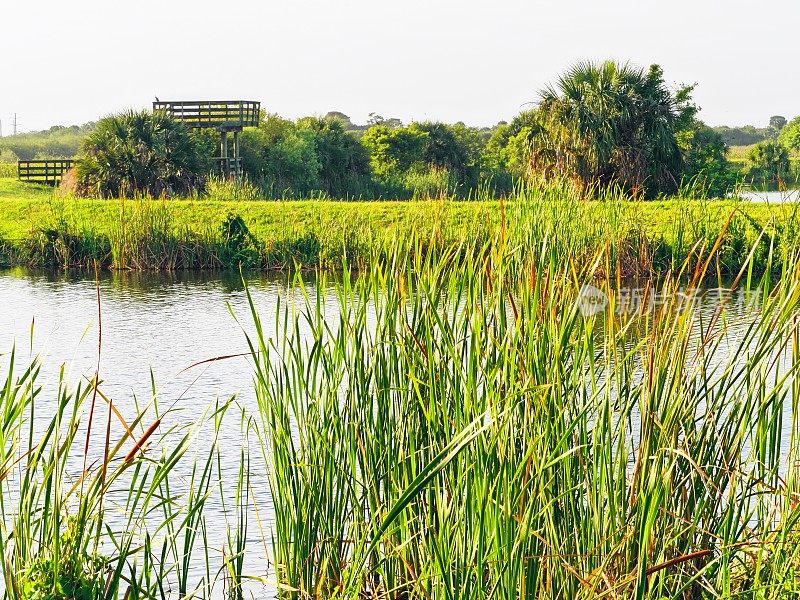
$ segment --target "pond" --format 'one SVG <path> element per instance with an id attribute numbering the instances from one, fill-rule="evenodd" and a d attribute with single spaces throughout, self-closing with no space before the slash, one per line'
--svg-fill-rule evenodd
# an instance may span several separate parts
<path id="1" fill-rule="evenodd" d="M 786 191 L 749 191 L 741 192 L 739 195 L 745 200 L 756 202 L 767 202 L 772 204 L 794 202 L 800 201 L 800 190 L 788 190 Z"/>
<path id="2" fill-rule="evenodd" d="M 252 330 L 245 288 L 239 276 L 193 274 L 153 275 L 123 273 L 100 274 L 99 284 L 102 337 L 99 366 L 102 388 L 126 417 L 135 413 L 135 398 L 142 407 L 151 399 L 151 374 L 161 407 L 176 406 L 169 419 L 190 423 L 217 400 L 233 399 L 250 414 L 257 415 L 252 366 L 247 357 L 246 331 Z M 30 357 L 41 355 L 42 377 L 45 387 L 39 414 L 52 410 L 54 384 L 63 365 L 70 383 L 92 379 L 98 363 L 98 307 L 97 284 L 92 275 L 15 270 L 0 272 L 0 353 L 7 353 L 16 344 L 18 363 L 24 365 Z M 273 328 L 279 299 L 294 293 L 287 277 L 248 276 L 247 283 L 269 336 Z M 222 471 L 235 480 L 243 440 L 238 417 L 233 417 L 220 433 Z M 253 451 L 252 490 L 267 541 L 272 520 L 270 496 L 260 452 Z M 265 577 L 271 575 L 261 534 L 253 519 L 248 534 L 248 545 L 257 550 L 248 555 L 246 571 Z M 221 553 L 225 540 L 227 514 L 217 500 L 212 500 L 207 509 L 210 546 Z M 692 297 L 703 315 L 712 315 L 727 290 L 710 287 Z M 735 336 L 735 323 L 749 312 L 746 296 L 738 296 L 728 307 L 729 332 Z M 334 293 L 327 295 L 324 314 L 339 315 Z M 270 593 L 262 584 L 251 583 L 251 590 L 256 597 Z M 200 448 L 210 432 L 201 430 L 196 441 Z M 102 447 L 101 435 L 91 441 L 95 452 Z M 313 296 L 316 288 L 311 284 L 306 291 Z M 203 363 L 214 357 L 235 357 Z M 635 292 L 627 305 L 637 304 Z M 202 576 L 202 565 L 198 565 L 196 576 Z"/>
<path id="3" fill-rule="evenodd" d="M 135 403 L 145 407 L 151 399 L 151 372 L 161 410 L 174 405 L 174 411 L 163 421 L 162 430 L 175 425 L 177 421 L 193 422 L 217 400 L 225 401 L 232 398 L 254 416 L 257 411 L 253 386 L 253 369 L 245 356 L 189 367 L 210 358 L 247 353 L 245 334 L 233 315 L 239 316 L 246 327 L 251 323 L 244 285 L 238 276 L 103 274 L 99 280 L 102 333 L 99 368 L 103 391 L 127 419 L 136 413 Z M 0 272 L 0 355 L 8 352 L 16 345 L 18 368 L 26 366 L 32 357 L 39 355 L 42 368 L 40 381 L 45 387 L 36 407 L 43 423 L 52 415 L 59 369 L 63 366 L 70 385 L 93 378 L 98 359 L 98 308 L 97 287 L 93 276 L 58 273 L 34 273 L 17 270 Z M 224 479 L 236 480 L 241 450 L 241 431 L 238 416 L 229 414 L 220 433 L 221 465 Z M 287 277 L 258 277 L 247 280 L 265 324 L 273 323 L 278 294 L 286 296 Z M 260 517 L 267 528 L 270 524 L 270 500 L 260 454 L 253 453 L 252 491 L 256 502 L 264 508 Z M 217 494 L 212 494 L 207 510 L 211 546 L 219 553 L 225 541 L 226 523 Z M 266 575 L 267 565 L 263 551 L 249 553 L 247 570 Z M 199 431 L 194 447 L 207 448 L 214 433 L 210 427 Z M 248 541 L 252 548 L 264 548 L 257 526 L 251 526 Z M 91 440 L 95 454 L 102 451 L 103 434 L 98 431 Z M 203 576 L 202 564 L 196 564 L 196 577 Z"/>

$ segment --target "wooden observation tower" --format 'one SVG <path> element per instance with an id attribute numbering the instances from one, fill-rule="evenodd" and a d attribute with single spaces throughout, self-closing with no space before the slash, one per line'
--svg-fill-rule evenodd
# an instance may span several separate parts
<path id="1" fill-rule="evenodd" d="M 157 101 L 153 103 L 153 111 L 162 111 L 191 128 L 216 129 L 220 134 L 220 156 L 216 159 L 218 173 L 227 176 L 234 175 L 238 178 L 242 173 L 242 166 L 240 154 L 239 134 L 244 127 L 257 127 L 260 119 L 260 102 L 240 100 L 226 101 Z M 233 157 L 229 151 L 229 133 L 233 133 Z"/>

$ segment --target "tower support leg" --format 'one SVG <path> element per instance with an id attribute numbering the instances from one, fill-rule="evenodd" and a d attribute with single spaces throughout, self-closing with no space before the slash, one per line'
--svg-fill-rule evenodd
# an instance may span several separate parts
<path id="1" fill-rule="evenodd" d="M 236 178 L 238 179 L 241 177 L 242 173 L 240 157 L 240 147 L 239 130 L 233 132 L 234 142 L 234 167 Z"/>
<path id="2" fill-rule="evenodd" d="M 220 152 L 222 167 L 221 172 L 226 178 L 230 176 L 230 170 L 228 160 L 228 138 L 227 131 L 222 130 L 221 135 L 221 139 Z"/>

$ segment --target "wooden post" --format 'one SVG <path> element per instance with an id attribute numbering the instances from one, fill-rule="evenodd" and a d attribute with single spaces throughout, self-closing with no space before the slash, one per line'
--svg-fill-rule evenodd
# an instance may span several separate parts
<path id="1" fill-rule="evenodd" d="M 234 138 L 234 168 L 237 179 L 241 176 L 240 157 L 240 150 L 239 131 L 235 129 L 233 134 Z"/>
<path id="2" fill-rule="evenodd" d="M 225 177 L 227 177 L 231 174 L 229 173 L 228 154 L 228 140 L 227 131 L 223 130 L 221 132 L 221 145 L 220 152 L 221 150 L 222 168 L 222 172 Z"/>

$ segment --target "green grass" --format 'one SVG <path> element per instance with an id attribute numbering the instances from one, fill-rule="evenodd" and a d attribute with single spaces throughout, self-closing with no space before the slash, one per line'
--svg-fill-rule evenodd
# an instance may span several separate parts
<path id="1" fill-rule="evenodd" d="M 17 174 L 17 167 L 16 163 L 4 163 L 0 162 L 0 181 L 5 178 L 16 178 Z M 8 182 L 2 182 L 0 185 L 1 186 Z"/>
<path id="2" fill-rule="evenodd" d="M 20 600 L 72 600 L 186 597 L 190 594 L 208 598 L 226 588 L 230 598 L 241 598 L 241 581 L 223 581 L 222 575 L 231 567 L 236 551 L 220 556 L 205 544 L 204 504 L 220 487 L 211 484 L 220 479 L 217 438 L 222 420 L 231 403 L 213 405 L 190 422 L 177 418 L 174 410 L 159 408 L 154 389 L 152 401 L 143 407 L 134 399 L 116 409 L 113 400 L 106 397 L 97 378 L 72 384 L 65 379 L 63 364 L 59 376 L 43 385 L 38 358 L 21 371 L 14 351 L 0 357 L 0 514 L 0 544 L 4 597 Z M 246 535 L 246 524 L 234 523 L 229 537 L 234 540 Z M 199 428 L 208 432 L 202 447 L 192 446 Z M 233 511 L 241 510 L 242 497 L 226 500 Z M 205 576 L 192 575 L 189 567 L 205 565 Z"/>
<path id="3" fill-rule="evenodd" d="M 365 264 L 374 251 L 385 251 L 398 239 L 420 238 L 440 247 L 463 240 L 480 243 L 491 238 L 500 226 L 504 209 L 508 220 L 514 219 L 514 206 L 524 206 L 536 213 L 525 217 L 541 235 L 558 234 L 558 243 L 582 261 L 604 246 L 613 248 L 618 259 L 617 270 L 624 275 L 663 272 L 685 261 L 697 245 L 712 245 L 718 232 L 725 228 L 717 265 L 721 272 L 734 273 L 741 267 L 749 249 L 765 227 L 783 250 L 799 244 L 798 206 L 722 201 L 698 201 L 679 198 L 654 202 L 635 202 L 610 193 L 598 201 L 578 199 L 568 188 L 556 186 L 524 190 L 503 205 L 497 200 L 471 201 L 441 200 L 350 202 L 325 200 L 269 201 L 205 199 L 187 200 L 107 200 L 64 198 L 46 188 L 0 179 L 0 264 L 38 266 L 91 267 L 150 270 L 245 268 L 285 269 L 294 267 L 340 269 L 343 254 L 354 264 Z M 223 224 L 236 216 L 241 237 L 230 240 Z M 763 270 L 767 247 L 757 250 L 757 268 Z"/>
<path id="4" fill-rule="evenodd" d="M 734 146 L 729 148 L 728 159 L 732 165 L 739 173 L 743 178 L 746 177 L 748 168 L 748 154 L 756 145 L 756 144 L 745 146 Z M 793 152 L 790 156 L 790 174 L 785 184 L 792 188 L 796 188 L 800 182 L 800 154 Z M 774 191 L 774 186 L 769 186 L 769 191 Z"/>

